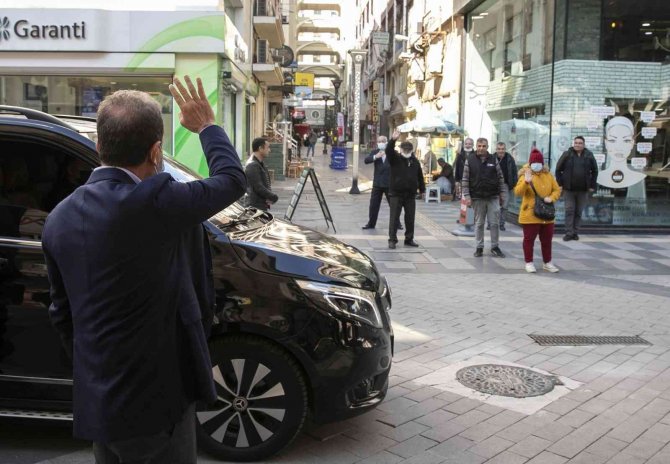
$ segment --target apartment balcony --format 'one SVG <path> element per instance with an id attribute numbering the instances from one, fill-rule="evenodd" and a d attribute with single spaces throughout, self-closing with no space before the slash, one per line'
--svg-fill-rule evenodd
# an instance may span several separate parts
<path id="1" fill-rule="evenodd" d="M 298 10 L 333 10 L 340 11 L 340 2 L 337 0 L 298 0 L 297 3 Z"/>
<path id="2" fill-rule="evenodd" d="M 269 86 L 275 86 L 282 85 L 284 80 L 282 71 L 278 63 L 275 63 L 270 52 L 269 41 L 261 39 L 256 42 L 256 51 L 252 65 L 252 71 L 255 77 L 260 81 L 265 83 Z"/>
<path id="3" fill-rule="evenodd" d="M 267 40 L 272 48 L 278 48 L 284 45 L 285 40 L 282 26 L 281 7 L 279 0 L 254 0 L 254 8 L 253 25 L 256 33 L 262 40 Z"/>

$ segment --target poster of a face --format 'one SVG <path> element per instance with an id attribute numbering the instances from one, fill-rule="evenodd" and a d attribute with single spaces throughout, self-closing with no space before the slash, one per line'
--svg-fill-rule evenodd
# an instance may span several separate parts
<path id="1" fill-rule="evenodd" d="M 617 116 L 609 120 L 605 128 L 605 147 L 607 154 L 608 164 L 607 168 L 599 172 L 597 182 L 602 186 L 609 188 L 626 188 L 636 184 L 641 181 L 647 176 L 644 173 L 631 169 L 627 163 L 627 160 L 634 146 L 634 127 L 632 122 L 627 118 L 621 116 Z"/>

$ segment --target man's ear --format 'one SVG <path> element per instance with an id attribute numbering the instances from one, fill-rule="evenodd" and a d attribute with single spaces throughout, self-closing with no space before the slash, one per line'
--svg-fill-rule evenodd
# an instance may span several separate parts
<path id="1" fill-rule="evenodd" d="M 162 143 L 161 141 L 157 141 L 151 146 L 150 153 L 150 159 L 151 163 L 155 165 L 159 164 L 160 157 L 162 153 Z"/>

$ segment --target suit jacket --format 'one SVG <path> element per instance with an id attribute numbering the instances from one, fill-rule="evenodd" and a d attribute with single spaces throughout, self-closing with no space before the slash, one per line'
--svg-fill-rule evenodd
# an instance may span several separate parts
<path id="1" fill-rule="evenodd" d="M 390 180 L 390 161 L 387 156 L 384 162 L 381 158 L 379 159 L 374 159 L 374 156 L 381 150 L 377 149 L 373 149 L 364 159 L 365 164 L 369 164 L 374 163 L 373 188 L 389 189 Z"/>
<path id="2" fill-rule="evenodd" d="M 107 168 L 94 171 L 87 182 L 57 206 L 48 217 L 43 231 L 43 244 L 51 286 L 50 316 L 73 359 L 73 381 L 74 436 L 104 443 L 157 433 L 168 429 L 180 419 L 186 406 L 195 400 L 211 401 L 216 398 L 207 343 L 207 332 L 210 326 L 214 301 L 211 262 L 207 240 L 201 223 L 236 200 L 245 192 L 246 180 L 239 159 L 223 129 L 213 125 L 201 132 L 200 138 L 210 170 L 210 178 L 186 183 L 176 182 L 168 173 L 160 173 L 136 184 L 122 169 Z"/>
<path id="3" fill-rule="evenodd" d="M 269 173 L 263 162 L 254 157 L 246 166 L 245 171 L 248 181 L 247 194 L 248 196 L 247 205 L 265 211 L 269 208 L 265 200 L 269 200 L 273 203 L 278 202 L 278 197 L 271 189 L 271 182 Z"/>

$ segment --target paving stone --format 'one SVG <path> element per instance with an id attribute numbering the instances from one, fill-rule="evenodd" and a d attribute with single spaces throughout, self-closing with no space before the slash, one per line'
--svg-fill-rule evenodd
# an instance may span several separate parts
<path id="1" fill-rule="evenodd" d="M 426 451 L 422 453 L 403 461 L 402 460 L 403 464 L 439 464 L 444 462 L 445 458 L 429 451 Z"/>
<path id="2" fill-rule="evenodd" d="M 388 452 L 389 451 L 383 451 L 357 462 L 363 464 L 396 464 L 402 461 L 406 461 L 402 457 Z"/>
<path id="3" fill-rule="evenodd" d="M 594 420 L 580 427 L 569 434 L 549 447 L 547 451 L 570 458 L 572 458 L 591 444 L 611 430 L 611 425 L 604 421 L 596 421 Z"/>
<path id="4" fill-rule="evenodd" d="M 429 427 L 411 420 L 410 422 L 405 423 L 398 427 L 391 427 L 383 424 L 386 429 L 379 432 L 381 434 L 398 442 L 403 442 L 410 438 L 415 436 L 429 429 Z"/>
<path id="5" fill-rule="evenodd" d="M 432 427 L 438 426 L 445 423 L 458 416 L 442 409 L 439 409 L 428 414 L 416 419 L 416 422 L 420 423 L 427 426 Z"/>
<path id="6" fill-rule="evenodd" d="M 423 436 L 441 443 L 457 435 L 465 430 L 465 426 L 460 424 L 455 423 L 450 421 L 442 424 L 439 424 L 422 432 Z"/>
<path id="7" fill-rule="evenodd" d="M 647 430 L 649 429 L 652 424 L 647 421 L 636 418 L 632 418 L 619 425 L 610 432 L 608 434 L 609 437 L 630 443 Z"/>
<path id="8" fill-rule="evenodd" d="M 664 444 L 663 442 L 643 438 L 639 438 L 634 441 L 627 447 L 622 452 L 642 459 L 649 459 L 655 454 L 663 448 Z"/>
<path id="9" fill-rule="evenodd" d="M 486 461 L 486 464 L 522 464 L 528 461 L 528 458 L 519 455 L 509 451 L 505 451 Z"/>
<path id="10" fill-rule="evenodd" d="M 465 413 L 482 405 L 480 401 L 468 398 L 462 398 L 443 407 L 443 409 L 456 414 L 461 414 Z"/>
<path id="11" fill-rule="evenodd" d="M 571 411 L 559 419 L 558 422 L 575 428 L 579 427 L 590 420 L 595 416 L 593 413 L 586 412 L 579 409 L 576 409 Z"/>
<path id="12" fill-rule="evenodd" d="M 531 458 L 539 454 L 552 444 L 551 441 L 535 436 L 528 436 L 514 445 L 508 450 L 510 451 L 528 458 Z"/>
<path id="13" fill-rule="evenodd" d="M 464 451 L 471 447 L 474 443 L 473 441 L 463 437 L 459 436 L 453 436 L 447 440 L 431 449 L 431 452 L 435 453 L 448 458 L 452 455 L 462 451 Z"/>
<path id="14" fill-rule="evenodd" d="M 470 448 L 469 451 L 473 453 L 489 459 L 514 445 L 514 443 L 496 436 L 492 436 Z"/>
<path id="15" fill-rule="evenodd" d="M 408 458 L 421 453 L 426 450 L 432 448 L 439 443 L 419 435 L 411 438 L 403 442 L 389 448 L 386 450 L 392 453 L 403 457 Z"/>
<path id="16" fill-rule="evenodd" d="M 527 464 L 560 464 L 567 463 L 568 459 L 546 451 L 544 451 L 538 455 L 525 463 Z"/>
<path id="17" fill-rule="evenodd" d="M 462 425 L 467 428 L 484 421 L 484 420 L 489 419 L 492 415 L 480 411 L 475 409 L 476 410 L 471 410 L 463 414 L 458 416 L 451 421 L 453 422 Z"/>
<path id="18" fill-rule="evenodd" d="M 576 456 L 568 461 L 567 460 L 568 464 L 604 464 L 607 460 L 607 458 L 586 452 L 581 452 Z"/>
<path id="19" fill-rule="evenodd" d="M 442 461 L 443 464 L 481 464 L 485 462 L 486 458 L 480 456 L 475 454 L 468 451 L 457 451 L 451 454 Z"/>
<path id="20" fill-rule="evenodd" d="M 541 438 L 543 438 L 552 442 L 555 442 L 559 440 L 570 433 L 573 432 L 574 428 L 570 426 L 555 422 L 547 425 L 533 432 L 532 434 Z"/>
<path id="21" fill-rule="evenodd" d="M 629 445 L 629 443 L 606 436 L 600 438 L 584 450 L 591 454 L 603 457 L 608 459 L 614 456 L 627 446 Z"/>

